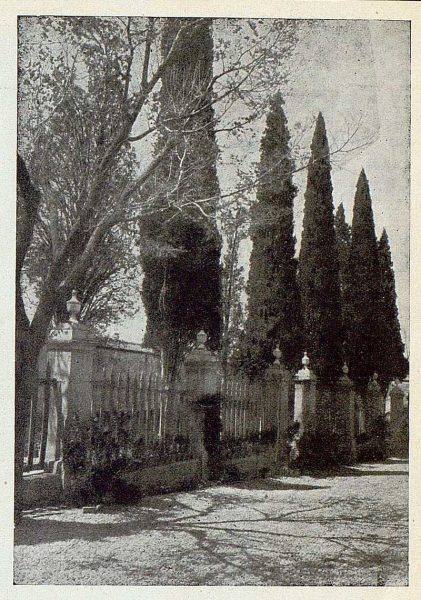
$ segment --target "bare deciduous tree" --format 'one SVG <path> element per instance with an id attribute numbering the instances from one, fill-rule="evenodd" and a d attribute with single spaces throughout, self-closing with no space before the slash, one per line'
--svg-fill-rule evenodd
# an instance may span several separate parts
<path id="1" fill-rule="evenodd" d="M 203 98 L 208 91 L 187 95 L 185 106 L 163 124 L 170 132 L 166 142 L 151 159 L 152 144 L 160 116 L 157 106 L 157 93 L 163 76 L 177 56 L 181 34 L 195 31 L 201 19 L 186 19 L 164 57 L 159 52 L 163 18 L 28 17 L 20 19 L 18 203 L 16 279 L 16 444 L 15 461 L 16 509 L 19 514 L 25 434 L 32 395 L 36 384 L 37 359 L 55 315 L 59 313 L 70 288 L 92 282 L 93 270 L 102 262 L 95 259 L 113 239 L 120 239 L 127 225 L 146 213 L 158 210 L 163 213 L 174 206 L 181 211 L 194 204 L 202 212 L 207 200 L 184 196 L 180 203 L 175 189 L 165 195 L 167 203 L 162 204 L 162 191 L 150 185 L 156 169 L 181 136 L 190 135 L 193 118 L 203 107 Z M 236 135 L 258 117 L 265 104 L 265 93 L 282 84 L 285 61 L 294 46 L 296 25 L 291 21 L 230 21 L 215 23 L 216 70 L 210 84 L 214 88 L 211 103 L 218 106 L 217 117 L 220 133 Z M 22 284 L 38 243 L 45 260 L 38 270 L 31 264 L 37 285 L 36 307 L 31 319 L 26 312 Z M 107 257 L 95 273 L 100 279 L 94 296 L 106 287 L 117 271 L 107 272 Z"/>

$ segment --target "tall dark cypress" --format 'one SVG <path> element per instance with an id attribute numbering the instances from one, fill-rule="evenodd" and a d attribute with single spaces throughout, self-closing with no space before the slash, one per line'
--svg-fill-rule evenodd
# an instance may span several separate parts
<path id="1" fill-rule="evenodd" d="M 295 258 L 295 239 L 293 231 L 293 204 L 297 191 L 291 178 L 294 166 L 290 153 L 290 137 L 284 112 L 282 95 L 278 92 L 271 101 L 267 117 L 266 128 L 261 141 L 257 201 L 251 212 L 251 238 L 253 245 L 250 260 L 250 267 L 248 285 L 248 316 L 241 351 L 243 365 L 250 375 L 255 375 L 273 362 L 273 350 L 278 342 L 287 367 L 296 368 L 302 350 L 300 301 L 296 278 L 297 262 Z"/>
<path id="2" fill-rule="evenodd" d="M 342 318 L 344 337 L 344 360 L 348 360 L 347 340 L 349 328 L 348 301 L 349 290 L 352 283 L 349 271 L 349 260 L 351 241 L 351 226 L 346 222 L 343 204 L 341 203 L 338 207 L 335 216 L 334 224 L 338 250 L 339 270 L 339 276 L 341 296 Z"/>
<path id="3" fill-rule="evenodd" d="M 299 280 L 304 323 L 305 347 L 309 354 L 312 367 L 318 376 L 324 381 L 336 380 L 341 371 L 343 356 L 343 330 L 342 326 L 338 252 L 334 227 L 334 222 L 330 159 L 329 148 L 323 116 L 319 113 L 311 146 L 311 155 L 308 168 L 307 187 L 305 194 L 305 201 L 302 238 L 299 261 Z"/>
<path id="4" fill-rule="evenodd" d="M 381 322 L 379 343 L 381 347 L 381 360 L 378 368 L 379 380 L 384 390 L 390 381 L 396 377 L 403 378 L 408 374 L 408 361 L 404 353 L 404 345 L 402 341 L 396 301 L 395 279 L 391 252 L 387 233 L 384 228 L 378 245 L 380 268 L 380 316 Z"/>
<path id="5" fill-rule="evenodd" d="M 213 125 L 212 90 L 210 83 L 212 78 L 213 48 L 210 18 L 185 30 L 170 67 L 163 78 L 160 94 L 159 138 L 157 152 L 161 149 L 171 136 L 177 135 L 177 142 L 158 170 L 153 182 L 161 197 L 161 206 L 167 209 L 144 219 L 141 224 L 141 261 L 144 274 L 142 297 L 147 317 L 147 327 L 144 344 L 163 350 L 167 372 L 173 372 L 180 360 L 184 351 L 202 327 L 208 335 L 210 349 L 219 348 L 221 329 L 221 269 L 220 264 L 221 240 L 215 224 L 215 212 L 219 189 L 216 169 L 217 149 Z M 167 55 L 177 34 L 189 19 L 168 19 L 163 32 L 162 53 Z M 185 123 L 185 114 L 196 114 Z M 180 123 L 187 133 L 179 134 Z M 193 205 L 196 200 L 202 201 L 199 205 Z"/>
<path id="6" fill-rule="evenodd" d="M 365 172 L 362 170 L 357 183 L 353 212 L 352 233 L 349 268 L 352 284 L 350 288 L 348 305 L 349 313 L 349 359 L 350 375 L 353 380 L 363 388 L 367 384 L 370 377 L 379 370 L 382 359 L 380 348 L 380 272 L 379 259 L 369 185 Z"/>

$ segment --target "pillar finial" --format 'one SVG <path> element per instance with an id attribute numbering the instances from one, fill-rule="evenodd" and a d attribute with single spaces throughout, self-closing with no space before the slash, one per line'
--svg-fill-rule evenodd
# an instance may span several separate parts
<path id="1" fill-rule="evenodd" d="M 196 336 L 196 347 L 199 349 L 205 349 L 205 345 L 207 341 L 208 337 L 205 331 L 202 328 Z"/>
<path id="2" fill-rule="evenodd" d="M 274 363 L 276 365 L 280 365 L 281 363 L 280 361 L 282 357 L 282 352 L 280 349 L 279 343 L 278 343 L 272 353 L 275 358 Z"/>
<path id="3" fill-rule="evenodd" d="M 310 369 L 309 370 L 310 359 L 307 353 L 307 351 L 305 351 L 303 357 L 301 361 L 302 365 L 302 368 L 297 372 L 296 376 L 296 380 L 311 380 L 315 377 L 314 376 Z"/>
<path id="4" fill-rule="evenodd" d="M 79 316 L 81 309 L 81 303 L 77 297 L 77 291 L 73 288 L 71 298 L 67 301 L 66 306 L 67 310 L 69 314 L 69 322 L 75 324 L 79 323 Z"/>

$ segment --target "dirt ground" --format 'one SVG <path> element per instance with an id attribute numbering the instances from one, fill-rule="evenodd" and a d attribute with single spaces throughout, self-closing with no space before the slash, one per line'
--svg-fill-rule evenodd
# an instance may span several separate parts
<path id="1" fill-rule="evenodd" d="M 148 585 L 271 585 L 282 586 L 305 585 L 408 585 L 408 465 L 402 461 L 386 464 L 360 465 L 349 475 L 320 478 L 304 476 L 262 479 L 143 499 L 139 504 L 129 507 L 110 507 L 99 513 L 82 515 L 82 509 L 48 508 L 26 511 L 15 533 L 15 584 Z"/>

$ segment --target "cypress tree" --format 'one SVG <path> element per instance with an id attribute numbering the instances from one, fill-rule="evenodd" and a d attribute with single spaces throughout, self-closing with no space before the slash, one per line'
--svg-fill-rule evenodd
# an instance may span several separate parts
<path id="1" fill-rule="evenodd" d="M 344 337 L 344 358 L 348 361 L 347 338 L 349 329 L 348 298 L 351 282 L 349 270 L 349 260 L 351 241 L 351 226 L 346 222 L 343 204 L 341 203 L 338 207 L 336 212 L 334 221 L 336 238 L 338 250 L 339 270 L 339 277 L 341 296 L 342 318 Z"/>
<path id="2" fill-rule="evenodd" d="M 334 221 L 336 238 L 338 251 L 339 271 L 339 277 L 341 293 L 343 294 L 349 283 L 349 275 L 348 271 L 349 263 L 349 256 L 351 241 L 351 226 L 346 222 L 343 204 L 341 203 L 338 207 L 336 212 Z"/>
<path id="3" fill-rule="evenodd" d="M 293 204 L 297 191 L 292 181 L 293 162 L 290 155 L 290 137 L 284 112 L 282 95 L 278 93 L 271 100 L 265 129 L 261 143 L 257 200 L 251 211 L 251 238 L 253 245 L 250 260 L 250 267 L 248 285 L 248 316 L 240 355 L 243 366 L 252 377 L 264 369 L 274 361 L 272 352 L 278 342 L 282 351 L 284 363 L 290 368 L 296 368 L 302 348 L 301 335 L 301 316 L 299 295 L 296 278 L 297 262 L 295 258 L 295 238 L 293 232 Z"/>
<path id="4" fill-rule="evenodd" d="M 142 289 L 142 297 L 147 317 L 147 326 L 144 344 L 163 350 L 165 368 L 169 374 L 174 372 L 186 348 L 201 328 L 209 335 L 208 345 L 212 349 L 219 348 L 221 329 L 221 269 L 220 264 L 221 240 L 215 224 L 216 200 L 220 194 L 216 170 L 217 149 L 213 125 L 214 117 L 211 101 L 212 91 L 210 83 L 212 78 L 213 46 L 210 19 L 202 22 L 194 28 L 185 31 L 168 70 L 162 80 L 160 95 L 160 126 L 157 152 L 164 145 L 187 113 L 194 111 L 198 114 L 191 118 L 186 127 L 190 132 L 181 136 L 158 170 L 153 182 L 162 198 L 162 205 L 168 209 L 141 220 L 141 261 L 144 274 Z M 166 56 L 185 19 L 167 19 L 163 34 L 162 51 Z M 191 202 L 209 198 L 198 207 Z M 204 217 L 202 210 L 210 216 Z"/>
<path id="5" fill-rule="evenodd" d="M 307 186 L 305 194 L 305 201 L 302 238 L 299 261 L 299 280 L 304 323 L 305 345 L 310 357 L 312 368 L 323 381 L 335 380 L 341 372 L 342 360 L 343 331 L 342 326 L 338 252 L 334 227 L 334 222 L 330 159 L 328 143 L 323 115 L 319 113 L 311 146 L 311 155 L 308 168 Z"/>
<path id="6" fill-rule="evenodd" d="M 349 266 L 349 271 L 352 283 L 349 292 L 348 308 L 349 312 L 349 365 L 351 378 L 364 389 L 373 373 L 378 371 L 382 360 L 380 348 L 380 324 L 379 320 L 380 312 L 380 266 L 369 185 L 365 172 L 362 170 L 357 183 L 353 212 L 352 231 Z"/>
<path id="7" fill-rule="evenodd" d="M 378 368 L 380 385 L 385 389 L 390 381 L 396 377 L 403 378 L 407 375 L 409 365 L 404 353 L 404 345 L 401 338 L 400 326 L 396 301 L 395 280 L 391 252 L 387 233 L 384 228 L 381 237 L 378 243 L 378 247 L 380 267 L 380 314 L 381 324 L 380 335 L 381 361 Z"/>

